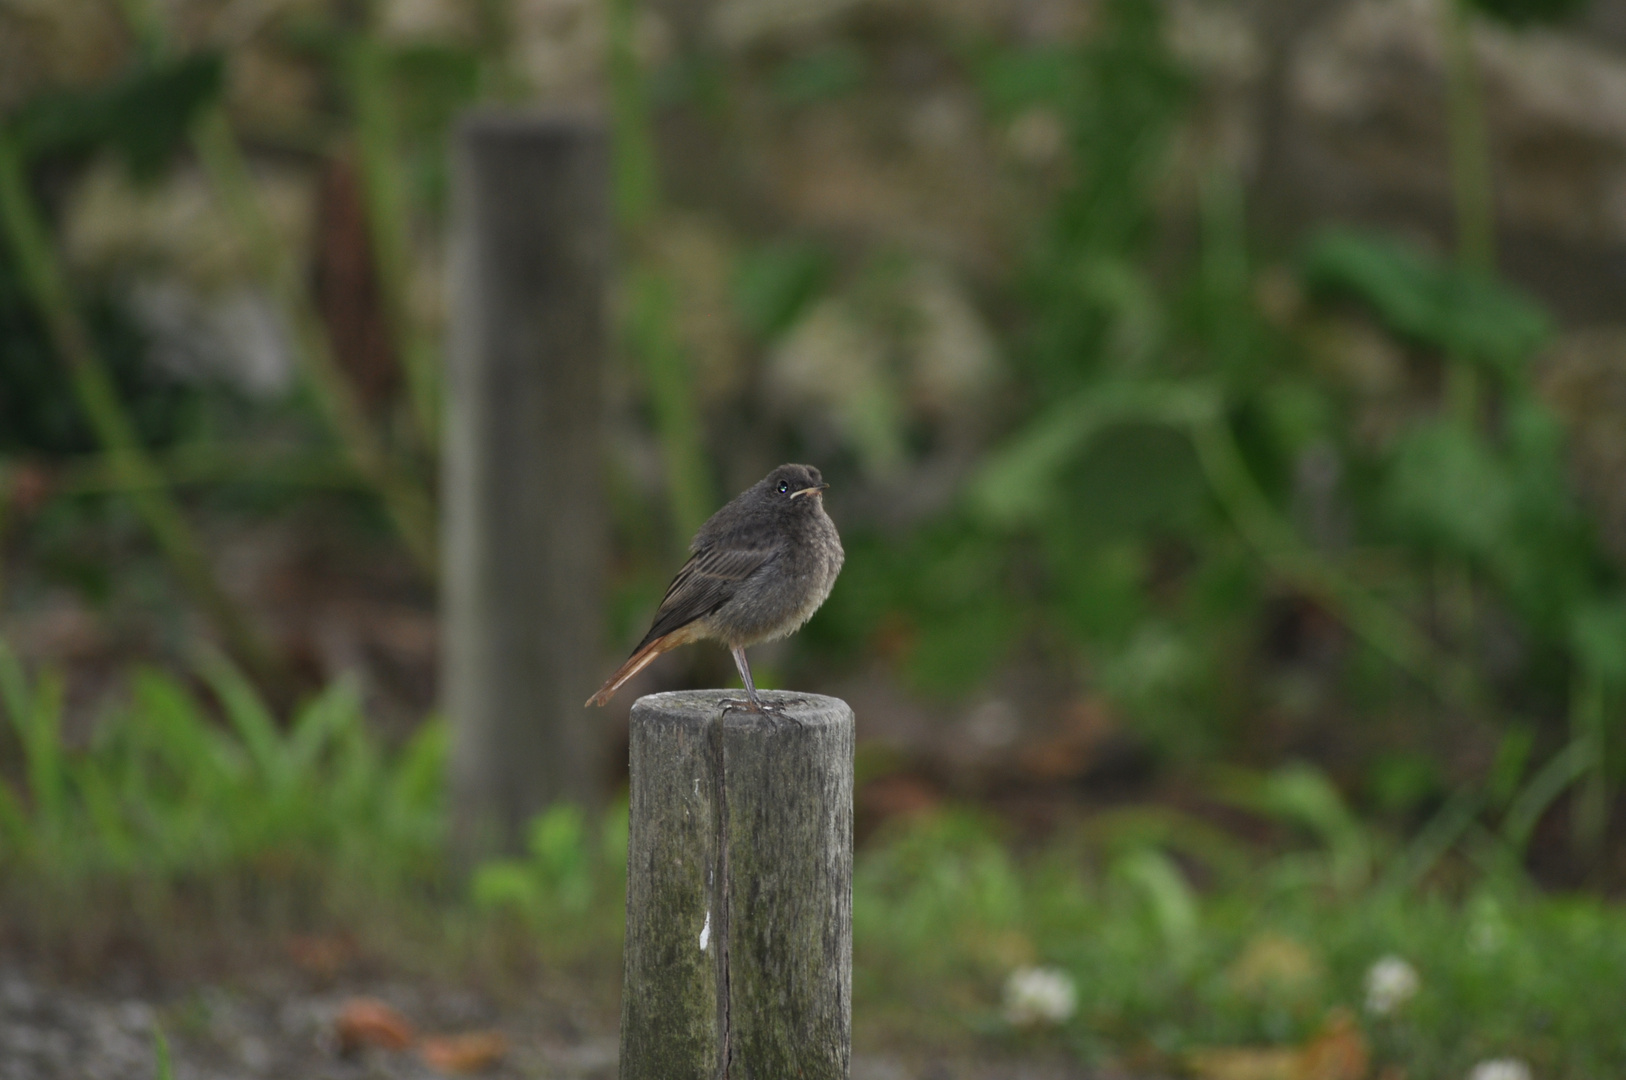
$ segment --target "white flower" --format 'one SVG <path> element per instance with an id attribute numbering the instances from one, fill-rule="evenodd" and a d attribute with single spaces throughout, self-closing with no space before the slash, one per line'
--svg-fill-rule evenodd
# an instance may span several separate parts
<path id="1" fill-rule="evenodd" d="M 1034 1026 L 1040 1024 L 1059 1024 L 1070 1018 L 1076 1009 L 1076 988 L 1072 977 L 1057 968 L 1029 968 L 1016 969 L 1007 979 L 1004 989 L 1004 1014 L 1008 1022 L 1015 1026 Z"/>
<path id="2" fill-rule="evenodd" d="M 1529 1066 L 1521 1060 L 1513 1058 L 1504 1058 L 1483 1061 L 1475 1065 L 1469 1075 L 1469 1080 L 1532 1080 L 1532 1072 Z"/>
<path id="3" fill-rule="evenodd" d="M 1420 978 L 1414 967 L 1402 957 L 1391 954 L 1382 957 L 1372 964 L 1365 977 L 1366 1011 L 1373 1016 L 1387 1016 L 1414 997 L 1420 987 Z"/>

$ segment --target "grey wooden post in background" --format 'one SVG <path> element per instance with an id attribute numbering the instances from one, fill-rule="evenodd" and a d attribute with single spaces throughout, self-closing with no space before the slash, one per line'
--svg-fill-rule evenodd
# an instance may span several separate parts
<path id="1" fill-rule="evenodd" d="M 478 111 L 460 123 L 454 139 L 450 283 L 451 301 L 443 459 L 443 698 L 451 723 L 454 824 L 464 856 L 512 843 L 523 821 L 556 799 L 593 803 L 603 782 L 600 714 L 582 707 L 598 680 L 606 525 L 601 465 L 606 283 L 609 247 L 607 140 L 602 122 L 586 117 Z"/>
<path id="2" fill-rule="evenodd" d="M 764 691 L 763 697 L 786 707 L 782 717 L 723 709 L 724 691 L 661 693 L 640 698 L 631 712 L 631 789 L 628 898 L 620 1064 L 620 1080 L 847 1080 L 850 1062 L 852 820 L 854 717 L 845 701 L 819 696 Z"/>

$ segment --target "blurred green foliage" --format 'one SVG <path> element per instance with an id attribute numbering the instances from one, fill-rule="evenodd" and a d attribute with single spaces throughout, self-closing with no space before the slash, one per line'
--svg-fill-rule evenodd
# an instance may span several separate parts
<path id="1" fill-rule="evenodd" d="M 44 92 L 32 98 L 7 119 L 22 153 L 31 159 L 84 158 L 106 147 L 115 151 L 136 181 L 151 182 L 163 173 L 187 137 L 189 126 L 202 109 L 218 99 L 224 84 L 224 60 L 218 53 L 204 52 L 158 63 L 143 61 L 106 85 L 86 89 L 70 88 Z"/>
<path id="2" fill-rule="evenodd" d="M 1089 1062 L 1178 1072 L 1206 1048 L 1304 1043 L 1340 1008 L 1352 1012 L 1379 1065 L 1397 1063 L 1420 1075 L 1463 1075 L 1477 1059 L 1514 1054 L 1555 1080 L 1613 1075 L 1626 1067 L 1615 992 L 1626 953 L 1626 914 L 1598 900 L 1540 895 L 1519 869 L 1523 831 L 1561 787 L 1574 763 L 1557 757 L 1527 776 L 1521 757 L 1506 791 L 1476 793 L 1502 825 L 1474 835 L 1466 857 L 1435 867 L 1443 852 L 1424 833 L 1410 843 L 1361 823 L 1326 776 L 1303 763 L 1264 773 L 1216 771 L 1209 794 L 1277 830 L 1274 840 L 1243 840 L 1179 809 L 1125 807 L 1025 846 L 988 814 L 954 807 L 891 820 L 858 854 L 854 880 L 854 1011 L 861 1040 L 909 1037 L 954 1041 L 970 1033 L 1015 1047 L 1061 1043 Z M 22 753 L 23 775 L 0 780 L 0 874 L 12 927 L 84 934 L 90 906 L 109 896 L 143 896 L 137 910 L 162 923 L 209 886 L 222 891 L 210 918 L 244 902 L 300 926 L 350 912 L 379 948 L 402 948 L 400 926 L 462 927 L 459 942 L 502 941 L 496 952 L 511 956 L 517 931 L 530 952 L 610 963 L 621 943 L 627 833 L 625 803 L 596 824 L 574 807 L 557 807 L 533 820 L 524 854 L 481 864 L 461 887 L 443 870 L 445 729 L 432 723 L 396 751 L 382 749 L 362 723 L 355 689 L 341 681 L 284 719 L 274 716 L 237 672 L 217 656 L 199 660 L 197 690 L 170 676 L 143 670 L 90 745 L 66 746 L 61 733 L 63 679 L 49 668 L 32 674 L 0 650 L 0 708 Z M 1049 1027 L 1010 1023 L 1000 993 L 1011 973 L 1038 964 L 1063 971 L 1076 987 L 1077 1010 Z M 1402 956 L 1420 976 L 1416 997 L 1383 1014 L 1366 1007 L 1366 971 L 1383 955 Z M 1411 886 L 1420 857 L 1446 886 L 1420 892 Z"/>
<path id="3" fill-rule="evenodd" d="M 0 454 L 57 456 L 92 452 L 98 445 L 75 397 L 68 372 L 53 351 L 39 319 L 21 289 L 14 268 L 0 244 Z M 199 419 L 199 392 L 157 372 L 147 359 L 147 340 L 115 297 L 101 296 L 90 302 L 86 320 L 142 442 L 149 447 L 165 446 L 194 431 Z"/>
<path id="4" fill-rule="evenodd" d="M 113 152 L 136 183 L 152 183 L 167 172 L 198 113 L 218 99 L 223 83 L 223 58 L 215 53 L 198 53 L 170 62 L 139 61 L 127 72 L 103 86 L 55 88 L 35 95 L 3 119 L 18 152 L 34 164 L 58 168 L 87 161 L 102 152 Z M 87 452 L 98 445 L 73 393 L 71 382 L 22 286 L 16 253 L 0 242 L 0 452 L 57 455 Z M 160 375 L 146 360 L 147 343 L 116 298 L 103 293 L 87 304 L 86 323 L 138 436 L 150 447 L 174 440 L 194 417 L 197 394 Z"/>
<path id="5" fill-rule="evenodd" d="M 1384 326 L 1401 338 L 1431 348 L 1461 354 L 1511 376 L 1552 333 L 1549 317 L 1538 305 L 1517 290 L 1485 274 L 1429 258 L 1413 246 L 1389 238 L 1342 230 L 1329 230 L 1313 238 L 1303 259 L 1302 276 L 1311 293 L 1334 298 L 1352 298 L 1364 303 Z"/>
<path id="6" fill-rule="evenodd" d="M 23 758 L 23 793 L 0 780 L 0 858 L 7 880 L 57 900 L 110 882 L 135 881 L 167 887 L 266 874 L 265 883 L 335 889 L 360 889 L 370 895 L 423 888 L 441 873 L 445 727 L 428 722 L 400 750 L 386 754 L 367 730 L 354 686 L 338 682 L 282 722 L 241 674 L 218 654 L 200 658 L 197 674 L 216 707 L 173 676 L 153 670 L 134 671 L 128 701 L 104 718 L 88 748 L 69 748 L 60 736 L 64 688 L 61 673 L 48 669 L 32 678 L 9 649 L 0 645 L 0 701 Z"/>
<path id="7" fill-rule="evenodd" d="M 763 341 L 771 341 L 790 328 L 812 300 L 817 298 L 827 287 L 832 275 L 831 259 L 825 251 L 813 244 L 789 242 L 769 245 L 748 253 L 741 258 L 735 272 L 734 289 L 735 304 L 746 329 Z"/>
<path id="8" fill-rule="evenodd" d="M 997 119 L 1042 106 L 1064 119 L 1068 167 L 1012 296 L 1020 314 L 1013 346 L 1024 404 L 1007 434 L 977 464 L 960 503 L 914 531 L 852 538 L 849 566 L 811 635 L 837 653 L 879 641 L 918 690 L 954 695 L 978 685 L 1019 642 L 1068 659 L 1079 681 L 1102 691 L 1162 751 L 1180 758 L 1235 743 L 1243 718 L 1272 710 L 1271 680 L 1303 663 L 1270 629 L 1295 596 L 1344 625 L 1346 642 L 1310 667 L 1325 710 L 1373 715 L 1397 708 L 1469 713 L 1492 733 L 1532 725 L 1551 743 L 1587 739 L 1596 791 L 1619 779 L 1626 762 L 1618 735 L 1626 694 L 1613 657 L 1625 655 L 1621 567 L 1601 552 L 1594 521 L 1573 492 L 1564 427 L 1535 391 L 1531 360 L 1553 335 L 1552 318 L 1528 295 L 1488 273 L 1439 260 L 1394 237 L 1337 228 L 1314 234 L 1288 267 L 1305 310 L 1291 325 L 1263 317 L 1241 190 L 1223 173 L 1201 177 L 1194 247 L 1172 244 L 1156 200 L 1190 88 L 1163 48 L 1155 4 L 1116 0 L 1083 46 L 988 52 L 976 68 L 987 108 Z M 1377 326 L 1410 370 L 1407 413 L 1382 440 L 1363 433 L 1362 393 L 1318 356 L 1315 333 L 1342 318 Z M 1448 371 L 1466 362 L 1486 380 L 1478 399 L 1453 399 Z M 1518 645 L 1492 667 L 1489 618 Z M 1419 753 L 1424 743 L 1372 747 L 1372 769 L 1389 754 Z"/>
<path id="9" fill-rule="evenodd" d="M 1566 431 L 1535 393 L 1530 364 L 1556 331 L 1542 306 L 1488 270 L 1432 257 L 1407 241 L 1343 227 L 1321 231 L 1274 274 L 1290 276 L 1300 314 L 1266 319 L 1243 191 L 1234 177 L 1177 162 L 1177 134 L 1192 114 L 1198 85 L 1167 51 L 1162 9 L 1148 0 L 1109 0 L 1080 40 L 1037 44 L 969 37 L 951 47 L 993 130 L 1037 115 L 1058 124 L 1060 158 L 1029 190 L 1044 202 L 1026 219 L 1015 273 L 987 285 L 1006 373 L 985 409 L 957 498 L 906 525 L 851 525 L 847 571 L 804 639 L 835 663 L 879 653 L 914 690 L 945 701 L 975 692 L 1017 654 L 1041 656 L 1059 680 L 1102 695 L 1166 757 L 1237 747 L 1287 674 L 1313 689 L 1310 711 L 1377 716 L 1397 709 L 1471 714 L 1496 742 L 1507 729 L 1534 731 L 1544 747 L 1585 739 L 1595 800 L 1626 768 L 1617 733 L 1626 683 L 1626 585 L 1570 484 Z M 674 111 L 689 108 L 723 140 L 737 136 L 744 74 L 779 115 L 840 107 L 892 77 L 866 33 L 841 30 L 768 50 L 742 67 L 699 41 L 682 41 L 654 73 L 639 51 L 639 6 L 627 0 L 607 12 L 617 203 L 626 267 L 618 335 L 640 416 L 654 432 L 668 506 L 663 528 L 642 525 L 647 499 L 617 511 L 629 552 L 614 623 L 635 623 L 672 551 L 708 511 L 737 445 L 830 454 L 833 477 L 855 464 L 867 485 L 900 476 L 942 436 L 906 406 L 897 348 L 889 344 L 843 417 L 850 447 L 815 447 L 756 400 L 762 379 L 732 375 L 735 397 L 719 403 L 698 385 L 708 363 L 688 336 L 694 298 L 670 259 L 667 220 L 678 207 L 656 130 Z M 391 420 L 338 424 L 345 443 L 378 451 L 370 482 L 422 487 L 434 459 L 437 351 L 411 316 L 405 282 L 412 235 L 444 209 L 446 133 L 462 108 L 515 92 L 491 10 L 480 17 L 483 37 L 458 44 L 396 43 L 354 11 L 316 7 L 276 23 L 276 46 L 320 66 L 325 97 L 321 152 L 356 151 L 373 253 L 410 404 Z M 159 177 L 200 115 L 217 107 L 231 53 L 168 54 L 151 24 L 131 65 L 103 86 L 45 91 L 6 120 L 34 167 L 111 149 L 138 178 Z M 835 235 L 744 221 L 727 246 L 730 335 L 762 361 L 834 300 L 867 331 L 907 335 L 918 314 L 899 309 L 907 260 L 894 251 L 859 252 Z M 32 318 L 1 267 L 0 436 L 9 452 L 84 450 L 89 445 Z M 1377 327 L 1404 359 L 1404 416 L 1379 440 L 1364 434 L 1361 395 L 1316 353 L 1315 326 L 1346 317 Z M 187 417 L 179 393 L 141 381 L 139 352 L 115 315 L 91 319 L 126 406 L 149 443 L 173 440 Z M 1305 605 L 1331 617 L 1346 637 L 1311 665 L 1275 627 Z M 1434 752 L 1422 739 L 1370 748 L 1370 789 L 1401 800 L 1392 761 Z M 656 99 L 648 87 L 676 71 L 697 94 Z M 1491 12 L 1514 19 L 1562 14 L 1556 3 Z"/>
<path id="10" fill-rule="evenodd" d="M 774 93 L 787 105 L 799 105 L 838 98 L 855 91 L 862 85 L 866 71 L 866 61 L 863 53 L 850 45 L 836 44 L 812 52 L 796 55 L 785 62 L 775 75 L 773 85 Z"/>
<path id="11" fill-rule="evenodd" d="M 1626 944 L 1621 912 L 1596 901 L 1538 896 L 1523 871 L 1545 815 L 1573 792 L 1577 835 L 1597 844 L 1626 762 L 1626 581 L 1571 483 L 1565 426 L 1537 394 L 1532 365 L 1558 331 L 1543 306 L 1498 276 L 1371 230 L 1326 229 L 1276 266 L 1260 263 L 1238 178 L 1175 162 L 1196 85 L 1167 52 L 1159 3 L 1104 0 L 1086 38 L 1074 43 L 958 42 L 956 54 L 993 129 L 1035 116 L 1060 125 L 1059 160 L 1026 191 L 1038 201 L 1011 275 L 977 284 L 996 319 L 1004 381 L 981 395 L 957 490 L 926 514 L 843 526 L 848 564 L 829 602 L 801 637 L 820 661 L 856 669 L 877 657 L 916 693 L 940 705 L 977 694 L 1015 658 L 1037 657 L 1066 692 L 1098 697 L 1163 758 L 1205 778 L 1204 796 L 1271 829 L 1270 842 L 1248 841 L 1166 806 L 1110 811 L 1027 852 L 992 818 L 956 809 L 891 823 L 859 859 L 855 884 L 858 1015 L 877 1027 L 933 1021 L 1014 1041 L 1056 1038 L 1089 1059 L 1125 1058 L 1177 1072 L 1203 1047 L 1304 1041 L 1340 1006 L 1360 1009 L 1362 974 L 1377 956 L 1398 951 L 1419 969 L 1423 989 L 1405 1013 L 1362 1021 L 1381 1059 L 1425 1075 L 1460 1075 L 1479 1057 L 1518 1053 L 1550 1077 L 1611 1076 L 1626 1067 L 1614 1002 Z M 430 721 L 406 746 L 386 750 L 366 728 L 357 692 L 342 682 L 281 718 L 229 663 L 205 657 L 187 678 L 141 669 L 85 747 L 63 743 L 64 682 L 0 654 L 0 695 L 14 751 L 0 784 L 0 888 L 71 903 L 134 881 L 178 893 L 203 881 L 246 880 L 263 892 L 308 890 L 355 910 L 429 898 L 543 938 L 609 952 L 618 938 L 626 810 L 598 823 L 565 806 L 534 821 L 525 853 L 479 866 L 461 892 L 442 866 L 444 729 Z M 616 478 L 623 559 L 612 622 L 634 636 L 677 548 L 707 511 L 733 451 L 830 454 L 832 477 L 881 459 L 899 473 L 937 437 L 891 398 L 869 411 L 859 447 L 820 443 L 756 407 L 757 373 L 722 407 L 702 401 L 680 267 L 661 261 L 677 196 L 662 185 L 661 111 L 692 106 L 731 139 L 729 62 L 694 47 L 651 74 L 640 56 L 638 4 L 621 0 L 608 11 L 617 203 L 626 271 L 618 343 L 662 467 L 669 522 L 650 524 L 647 488 Z M 419 424 L 380 422 L 380 441 L 422 480 L 434 462 L 435 367 L 414 351 L 403 272 L 414 231 L 436 222 L 446 196 L 445 136 L 460 109 L 514 93 L 497 47 L 387 44 L 351 7 L 335 18 L 310 8 L 277 25 L 277 44 L 323 65 L 318 155 L 357 151 L 376 257 Z M 5 120 L 33 166 L 32 181 L 110 150 L 142 181 L 160 177 L 200 115 L 218 105 L 227 56 L 162 57 L 156 44 L 105 86 L 45 93 Z M 729 223 L 726 330 L 762 361 L 830 298 L 886 325 L 902 260 L 753 211 Z M 92 446 L 11 266 L 0 261 L 0 452 L 64 454 Z M 786 116 L 840 109 L 894 75 L 861 33 L 832 32 L 762 62 L 763 99 Z M 185 399 L 141 374 L 141 345 L 115 308 L 88 301 L 84 313 L 144 442 L 159 445 L 185 429 Z M 1013 1031 L 998 1015 L 999 986 L 1014 968 L 1057 964 L 1077 981 L 1079 1013 L 1051 1035 Z M 1212 759 L 1257 759 L 1262 730 L 1309 715 L 1355 748 L 1335 777 L 1304 763 L 1266 772 L 1205 768 Z M 1375 426 L 1368 394 L 1326 357 L 1325 341 L 1353 324 L 1394 352 L 1390 406 Z M 109 593 L 114 570 L 52 532 L 110 533 L 115 527 L 65 501 L 32 526 L 92 597 Z M 1260 943 L 1289 939 L 1307 977 L 1282 986 L 1238 975 Z M 1471 7 L 1515 25 L 1568 15 L 1574 0 L 1473 0 Z M 1467 767 L 1440 743 L 1467 730 L 1488 750 Z M 732 199 L 729 153 L 715 154 L 706 179 Z M 1336 628 L 1320 649 L 1293 622 L 1324 618 Z M 1265 286 L 1289 293 L 1289 314 L 1266 314 Z"/>
<path id="12" fill-rule="evenodd" d="M 1288 823 L 1316 821 L 1307 845 L 1261 862 L 1256 854 L 1238 867 L 1218 858 L 1214 844 L 1198 844 L 1195 858 L 1135 841 L 1146 833 L 1138 819 L 1103 820 L 1091 831 L 1019 858 L 998 823 L 972 813 L 945 813 L 896 824 L 859 862 L 855 884 L 855 991 L 861 1028 L 933 1030 L 943 1037 L 967 1027 L 1020 1044 L 1063 1042 L 1087 1062 L 1153 1072 L 1189 1069 L 1205 1049 L 1305 1045 L 1341 1009 L 1352 1015 L 1378 1066 L 1397 1065 L 1416 1075 L 1461 1076 L 1482 1059 L 1513 1056 L 1530 1062 L 1537 1075 L 1576 1078 L 1615 1074 L 1626 1064 L 1610 1001 L 1596 999 L 1626 961 L 1626 922 L 1620 911 L 1596 900 L 1542 899 L 1504 880 L 1483 878 L 1460 904 L 1438 896 L 1403 896 L 1364 886 L 1359 875 L 1375 844 L 1319 775 L 1301 769 L 1259 778 L 1252 797 Z M 1077 987 L 1077 1012 L 1055 1027 L 1011 1028 L 1000 1013 L 1000 987 L 1011 971 L 1036 965 L 1060 969 Z M 1367 1006 L 1366 973 L 1383 956 L 1403 957 L 1420 975 L 1416 997 L 1381 1015 Z M 1194 876 L 1213 883 L 1199 892 Z"/>
<path id="13" fill-rule="evenodd" d="M 1508 24 L 1519 27 L 1537 24 L 1547 24 L 1560 22 L 1582 12 L 1588 5 L 1589 0 L 1457 0 L 1467 6 Z"/>

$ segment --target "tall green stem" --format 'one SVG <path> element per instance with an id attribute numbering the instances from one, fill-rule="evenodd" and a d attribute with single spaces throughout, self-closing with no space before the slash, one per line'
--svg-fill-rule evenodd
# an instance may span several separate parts
<path id="1" fill-rule="evenodd" d="M 1584 671 L 1573 680 L 1570 695 L 1570 719 L 1572 740 L 1588 747 L 1590 758 L 1587 778 L 1575 793 L 1572 814 L 1572 841 L 1576 852 L 1596 856 L 1603 839 L 1608 817 L 1609 787 L 1605 758 L 1607 729 L 1605 691 L 1602 681 L 1590 672 Z"/>
<path id="2" fill-rule="evenodd" d="M 5 589 L 6 581 L 5 546 L 9 522 L 12 480 L 5 462 L 0 461 L 0 611 L 4 608 Z"/>
<path id="3" fill-rule="evenodd" d="M 712 503 L 702 439 L 703 427 L 686 356 L 675 327 L 673 285 L 662 271 L 651 267 L 650 235 L 659 208 L 659 186 L 645 90 L 633 46 L 634 0 L 610 0 L 609 66 L 612 98 L 615 208 L 621 235 L 632 250 L 631 262 L 642 267 L 629 275 L 629 308 L 623 343 L 638 361 L 650 399 L 663 455 L 675 543 L 682 548 L 709 513 Z"/>
<path id="4" fill-rule="evenodd" d="M 438 571 L 434 511 L 428 495 L 393 463 L 361 407 L 350 382 L 335 361 L 327 333 L 300 276 L 296 262 L 278 241 L 222 107 L 211 107 L 194 127 L 194 145 L 216 192 L 246 238 L 261 275 L 290 324 L 295 354 L 304 369 L 318 404 L 359 472 L 378 493 L 398 532 L 423 573 L 433 579 Z"/>
<path id="5" fill-rule="evenodd" d="M 674 302 L 671 282 L 660 271 L 640 270 L 627 275 L 631 306 L 625 343 L 637 359 L 652 406 L 656 430 L 662 444 L 674 541 L 682 549 L 709 515 L 712 501 L 705 466 L 701 420 L 693 400 L 691 373 L 684 350 L 674 331 Z"/>
<path id="6" fill-rule="evenodd" d="M 1276 513 L 1250 473 L 1223 416 L 1218 416 L 1192 424 L 1191 433 L 1200 464 L 1214 493 L 1244 538 L 1267 565 L 1312 595 L 1322 598 L 1328 609 L 1376 651 L 1431 689 L 1440 699 L 1457 708 L 1470 709 L 1484 696 L 1466 665 L 1454 664 L 1441 656 L 1433 643 L 1399 612 L 1324 562 L 1295 535 L 1290 525 Z"/>
<path id="7" fill-rule="evenodd" d="M 655 155 L 648 113 L 648 100 L 634 47 L 635 0 L 609 0 L 609 48 L 608 63 L 611 97 L 612 123 L 614 206 L 620 229 L 636 237 L 646 231 L 655 216 L 659 197 Z"/>
<path id="8" fill-rule="evenodd" d="M 410 217 L 407 196 L 396 151 L 398 127 L 388 79 L 388 56 L 382 43 L 369 32 L 364 32 L 350 45 L 346 59 L 369 232 L 385 315 L 406 376 L 413 417 L 425 449 L 432 454 L 438 442 L 440 382 L 436 348 L 412 316 L 407 269 L 410 263 Z"/>
<path id="9" fill-rule="evenodd" d="M 279 670 L 268 648 L 217 581 L 203 548 L 173 501 L 166 480 L 141 445 L 133 423 L 117 395 L 110 375 L 77 311 L 43 221 L 28 189 L 21 157 L 10 133 L 0 128 L 0 213 L 7 242 L 27 291 L 45 325 L 53 346 L 67 365 L 77 400 L 134 506 L 183 583 L 202 606 L 233 652 L 259 676 L 274 681 Z"/>
<path id="10" fill-rule="evenodd" d="M 1441 0 L 1448 93 L 1448 118 L 1459 260 L 1466 268 L 1489 273 L 1495 269 L 1496 253 L 1491 154 L 1480 79 L 1472 48 L 1470 13 L 1465 0 Z"/>
<path id="11" fill-rule="evenodd" d="M 1448 126 L 1455 212 L 1458 263 L 1469 272 L 1488 274 L 1495 272 L 1495 215 L 1492 181 L 1492 160 L 1479 73 L 1472 50 L 1470 13 L 1464 0 L 1440 0 L 1448 101 Z M 1477 375 L 1468 356 L 1452 356 L 1447 394 L 1452 413 L 1465 423 L 1473 423 L 1478 411 Z"/>
<path id="12" fill-rule="evenodd" d="M 1472 14 L 1466 0 L 1439 0 L 1448 98 L 1447 113 L 1454 198 L 1458 265 L 1468 273 L 1487 276 L 1495 272 L 1496 257 L 1495 218 L 1491 152 L 1480 77 L 1472 47 Z M 1472 577 L 1466 566 L 1441 564 L 1436 573 L 1436 594 L 1443 622 L 1459 646 L 1472 649 L 1476 634 L 1476 600 Z M 1456 350 L 1447 357 L 1446 410 L 1467 432 L 1480 427 L 1481 387 L 1474 359 Z"/>

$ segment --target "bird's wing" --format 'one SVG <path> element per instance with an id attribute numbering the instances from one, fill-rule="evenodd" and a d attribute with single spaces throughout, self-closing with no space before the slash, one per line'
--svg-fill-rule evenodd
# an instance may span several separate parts
<path id="1" fill-rule="evenodd" d="M 733 596 L 739 584 L 763 567 L 778 554 L 778 546 L 762 545 L 746 547 L 714 547 L 696 551 L 677 573 L 663 598 L 652 625 L 639 647 L 712 613 Z"/>

